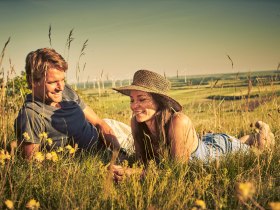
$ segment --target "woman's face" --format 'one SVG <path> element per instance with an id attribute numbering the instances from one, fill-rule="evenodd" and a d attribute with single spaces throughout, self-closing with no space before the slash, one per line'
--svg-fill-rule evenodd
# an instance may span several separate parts
<path id="1" fill-rule="evenodd" d="M 154 116 L 158 109 L 158 105 L 149 93 L 141 91 L 136 90 L 132 90 L 130 93 L 130 107 L 133 113 L 133 114 L 136 118 L 137 122 L 146 122 L 146 123 L 152 119 L 153 119 Z"/>

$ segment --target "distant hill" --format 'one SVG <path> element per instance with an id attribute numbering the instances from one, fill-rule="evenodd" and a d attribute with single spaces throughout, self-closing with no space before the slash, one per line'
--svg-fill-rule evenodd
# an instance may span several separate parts
<path id="1" fill-rule="evenodd" d="M 279 83 L 280 74 L 280 70 L 264 70 L 262 71 L 241 72 L 233 73 L 221 73 L 215 74 L 193 75 L 182 75 L 167 77 L 172 83 L 172 87 L 190 86 L 195 85 L 206 85 L 211 84 L 215 86 L 223 80 L 223 85 L 229 84 L 234 82 L 234 84 L 242 86 L 248 84 L 243 83 L 249 79 L 253 82 L 252 83 L 260 81 L 268 82 L 272 80 Z M 133 81 L 127 79 L 117 80 L 113 81 L 111 80 L 107 80 L 99 81 L 100 88 L 110 88 L 114 86 L 117 87 L 128 85 Z M 76 86 L 78 88 L 98 88 L 98 81 L 88 81 L 86 82 L 82 82 L 75 84 L 71 84 Z"/>
<path id="2" fill-rule="evenodd" d="M 199 75 L 185 76 L 181 75 L 170 77 L 169 76 L 169 80 L 173 83 L 172 84 L 173 87 L 177 87 L 189 85 L 206 85 L 210 83 L 213 85 L 217 84 L 219 82 L 223 81 L 223 84 L 229 83 L 229 84 L 234 82 L 235 85 L 238 85 L 239 82 L 241 87 L 243 85 L 247 85 L 248 84 L 242 84 L 250 79 L 252 83 L 260 82 L 261 81 L 266 83 L 272 81 L 276 82 L 278 83 L 280 79 L 280 71 L 274 70 L 267 70 L 265 71 L 244 72 L 230 73 L 209 74 Z"/>

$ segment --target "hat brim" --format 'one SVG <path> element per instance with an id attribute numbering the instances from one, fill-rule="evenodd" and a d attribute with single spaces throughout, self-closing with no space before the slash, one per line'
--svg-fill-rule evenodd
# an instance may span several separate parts
<path id="1" fill-rule="evenodd" d="M 178 102 L 174 99 L 165 94 L 159 92 L 148 88 L 146 87 L 139 86 L 133 85 L 129 85 L 131 86 L 126 86 L 118 88 L 112 88 L 112 89 L 125 95 L 130 96 L 130 92 L 133 90 L 137 90 L 156 94 L 164 98 L 166 100 L 162 100 L 168 105 L 168 107 L 173 109 L 177 112 L 182 110 L 182 107 L 179 102 Z"/>

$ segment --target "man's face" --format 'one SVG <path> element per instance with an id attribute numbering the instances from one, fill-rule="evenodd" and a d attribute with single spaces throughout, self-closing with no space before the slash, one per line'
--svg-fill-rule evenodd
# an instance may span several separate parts
<path id="1" fill-rule="evenodd" d="M 40 99 L 47 104 L 51 105 L 52 106 L 57 106 L 60 101 L 61 103 L 62 99 L 62 91 L 64 90 L 65 84 L 65 72 L 52 68 L 54 69 L 49 69 L 46 73 L 46 77 L 41 79 L 39 82 L 35 82 L 33 83 L 34 91 L 34 96 Z"/>

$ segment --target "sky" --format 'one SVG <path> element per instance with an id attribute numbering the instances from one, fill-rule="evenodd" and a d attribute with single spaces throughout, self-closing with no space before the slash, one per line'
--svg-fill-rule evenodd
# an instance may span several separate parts
<path id="1" fill-rule="evenodd" d="M 168 76 L 174 76 L 177 72 L 181 75 L 191 75 L 245 72 L 267 70 L 276 70 L 280 60 L 280 0 L 140 0 L 4 0 L 0 0 L 0 49 L 2 49 L 10 36 L 10 41 L 6 49 L 2 67 L 7 72 L 9 68 L 9 59 L 18 75 L 24 70 L 25 58 L 30 51 L 45 47 L 51 47 L 61 54 L 69 63 L 67 78 L 69 82 L 94 80 L 103 77 L 115 80 L 132 78 L 134 72 L 140 69 L 149 69 Z M 71 46 L 69 51 L 65 46 L 71 29 L 73 30 Z M 79 58 L 85 41 L 88 40 L 83 55 Z M 51 26 L 51 44 L 49 40 L 49 30 Z M 233 66 L 228 56 L 233 60 Z"/>

